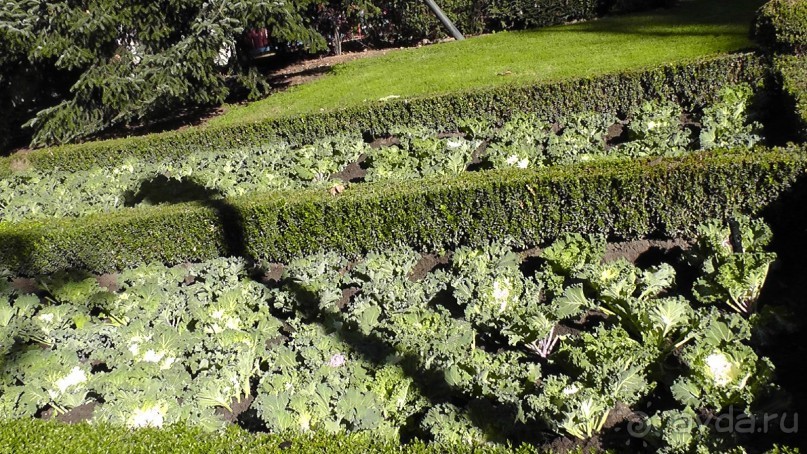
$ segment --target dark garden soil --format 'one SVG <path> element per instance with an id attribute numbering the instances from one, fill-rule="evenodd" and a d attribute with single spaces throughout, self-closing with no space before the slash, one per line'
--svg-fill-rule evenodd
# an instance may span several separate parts
<path id="1" fill-rule="evenodd" d="M 221 407 L 217 408 L 215 413 L 228 423 L 237 423 L 240 416 L 245 412 L 250 409 L 251 405 L 254 400 L 254 396 L 250 395 L 240 400 L 233 399 L 230 405 L 232 411 L 226 409 Z"/>
<path id="2" fill-rule="evenodd" d="M 679 254 L 691 247 L 691 243 L 683 239 L 663 240 L 651 240 L 643 239 L 623 242 L 607 243 L 604 262 L 611 262 L 621 258 L 639 266 L 643 266 L 642 262 L 657 262 L 669 255 Z"/>
<path id="3" fill-rule="evenodd" d="M 96 408 L 99 404 L 95 402 L 89 402 L 74 408 L 64 413 L 56 415 L 54 409 L 50 408 L 43 411 L 40 415 L 41 419 L 48 420 L 54 419 L 59 422 L 70 424 L 74 424 L 89 421 L 92 417 Z"/>
<path id="4" fill-rule="evenodd" d="M 560 454 L 564 454 L 572 452 L 582 452 L 586 453 L 603 451 L 599 437 L 595 436 L 587 440 L 580 440 L 575 438 L 563 437 L 558 438 L 549 443 L 543 445 L 542 450 L 549 452 Z"/>
<path id="5" fill-rule="evenodd" d="M 427 275 L 439 266 L 450 264 L 451 254 L 444 254 L 439 256 L 434 254 L 423 254 L 421 259 L 415 266 L 409 275 L 409 279 L 414 282 L 420 281 Z"/>

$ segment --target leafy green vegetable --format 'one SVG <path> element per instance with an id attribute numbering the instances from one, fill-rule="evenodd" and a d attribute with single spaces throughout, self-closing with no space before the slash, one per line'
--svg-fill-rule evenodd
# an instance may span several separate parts
<path id="1" fill-rule="evenodd" d="M 681 127 L 681 120 L 683 112 L 680 106 L 674 103 L 666 102 L 645 101 L 633 115 L 627 126 L 628 132 L 628 142 L 619 146 L 623 153 L 636 157 L 641 157 L 653 155 L 665 149 L 665 154 L 675 155 L 685 153 L 691 145 L 690 136 L 691 132 Z"/>
<path id="2" fill-rule="evenodd" d="M 199 151 L 177 158 L 146 164 L 131 158 L 124 159 L 113 168 L 96 168 L 75 172 L 58 169 L 20 171 L 0 180 L 0 219 L 9 222 L 50 217 L 73 217 L 124 209 L 131 206 L 195 200 L 215 200 L 255 193 L 313 188 L 329 190 L 347 183 L 343 178 L 362 178 L 346 169 L 360 164 L 367 171 L 363 179 L 368 182 L 409 180 L 439 175 L 455 175 L 468 169 L 473 160 L 484 168 L 537 168 L 600 159 L 620 159 L 644 156 L 675 156 L 696 149 L 687 130 L 681 128 L 681 107 L 665 102 L 648 102 L 628 114 L 628 120 L 620 121 L 613 113 L 581 112 L 561 118 L 539 118 L 533 114 L 517 113 L 497 130 L 484 119 L 468 119 L 459 126 L 462 134 L 444 134 L 424 128 L 397 127 L 381 133 L 392 138 L 390 145 L 371 148 L 359 134 L 336 134 L 304 145 L 276 141 L 244 147 Z M 752 91 L 747 85 L 723 88 L 719 102 L 705 108 L 701 117 L 700 148 L 706 149 L 755 144 L 761 140 L 757 122 L 748 123 L 747 113 Z M 618 124 L 627 127 L 626 142 L 613 146 L 605 141 L 610 128 Z"/>
<path id="3" fill-rule="evenodd" d="M 735 146 L 752 146 L 761 141 L 759 134 L 762 125 L 757 122 L 749 121 L 747 111 L 753 95 L 753 89 L 749 86 L 744 84 L 735 86 L 727 86 L 722 88 L 719 94 L 720 100 L 713 105 L 704 108 L 702 120 L 702 128 L 700 134 L 700 147 L 704 149 L 723 148 L 729 148 Z"/>
<path id="4" fill-rule="evenodd" d="M 589 397 L 581 401 L 565 414 L 565 419 L 562 424 L 563 428 L 571 435 L 581 439 L 586 439 L 590 438 L 601 430 L 607 419 L 609 412 L 608 408 L 600 402 L 594 397 Z"/>
<path id="5" fill-rule="evenodd" d="M 776 259 L 776 255 L 763 251 L 771 237 L 771 230 L 761 221 L 753 221 L 746 217 L 737 217 L 734 229 L 715 220 L 698 228 L 699 236 L 693 262 L 701 265 L 701 277 L 695 282 L 693 293 L 700 302 L 707 304 L 724 303 L 737 312 L 743 314 L 751 314 L 756 311 L 756 304 L 766 279 L 770 266 Z"/>
<path id="6" fill-rule="evenodd" d="M 580 270 L 586 265 L 599 263 L 605 253 L 605 242 L 603 238 L 590 237 L 585 237 L 580 234 L 567 234 L 554 242 L 553 244 L 542 251 L 541 257 L 545 259 L 551 267 L 554 272 L 566 276 L 572 273 Z"/>
<path id="7" fill-rule="evenodd" d="M 226 425 L 224 418 L 250 399 L 258 416 L 272 432 L 366 433 L 381 439 L 398 440 L 414 428 L 433 440 L 458 443 L 501 443 L 518 439 L 527 426 L 549 438 L 566 435 L 583 439 L 600 433 L 607 418 L 616 410 L 641 408 L 659 395 L 671 394 L 676 401 L 647 417 L 650 444 L 662 452 L 724 450 L 724 439 L 702 424 L 676 428 L 671 421 L 701 412 L 716 413 L 731 405 L 749 410 L 759 397 L 775 389 L 772 363 L 752 347 L 751 338 L 762 318 L 777 319 L 773 306 L 747 318 L 709 301 L 747 301 L 758 296 L 772 256 L 764 251 L 771 231 L 760 222 L 738 217 L 733 227 L 715 221 L 702 226 L 690 264 L 703 273 L 693 298 L 686 288 L 675 287 L 676 273 L 670 262 L 644 268 L 622 259 L 604 261 L 605 237 L 567 234 L 545 249 L 536 261 L 538 272 L 505 242 L 459 248 L 450 255 L 427 256 L 403 247 L 348 258 L 328 251 L 301 257 L 286 264 L 280 277 L 262 284 L 252 279 L 254 271 L 244 260 L 228 258 L 170 268 L 155 263 L 120 273 L 106 289 L 92 276 L 65 273 L 39 279 L 35 293 L 16 291 L 0 273 L 0 413 L 22 419 L 49 409 L 61 414 L 85 403 L 94 405 L 92 422 L 139 428 L 186 424 L 217 431 Z"/>

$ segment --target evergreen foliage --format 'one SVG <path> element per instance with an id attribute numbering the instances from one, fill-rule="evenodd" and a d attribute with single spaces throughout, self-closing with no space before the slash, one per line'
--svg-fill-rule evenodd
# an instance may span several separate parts
<path id="1" fill-rule="evenodd" d="M 269 88 L 258 75 L 237 58 L 239 37 L 249 28 L 266 27 L 278 42 L 301 42 L 312 50 L 323 46 L 321 37 L 305 25 L 301 10 L 306 2 L 279 2 L 267 0 L 192 0 L 127 1 L 117 0 L 52 1 L 19 0 L 6 2 L 0 7 L 0 93 L 0 108 L 12 112 L 34 130 L 32 145 L 36 146 L 73 141 L 91 136 L 112 126 L 143 122 L 172 115 L 182 108 L 221 104 L 235 86 L 245 89 L 254 97 Z"/>

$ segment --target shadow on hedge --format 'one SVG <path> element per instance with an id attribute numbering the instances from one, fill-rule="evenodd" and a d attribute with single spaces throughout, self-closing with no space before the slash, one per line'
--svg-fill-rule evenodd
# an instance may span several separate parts
<path id="1" fill-rule="evenodd" d="M 481 397 L 452 386 L 447 382 L 443 371 L 424 369 L 424 358 L 406 353 L 400 363 L 404 372 L 414 383 L 420 392 L 431 404 L 452 403 L 468 408 L 471 421 L 482 431 L 490 435 L 503 435 L 510 440 L 541 443 L 555 437 L 539 426 L 516 422 L 518 411 L 517 405 L 499 402 L 495 398 Z M 804 288 L 803 273 L 807 273 L 807 263 L 804 259 L 807 254 L 807 213 L 800 208 L 807 199 L 807 181 L 801 179 L 789 191 L 767 206 L 762 214 L 774 230 L 775 248 L 788 268 L 777 273 L 779 283 L 765 293 L 769 301 L 781 299 L 797 310 L 798 316 L 803 319 L 807 299 L 802 292 Z M 243 257 L 248 263 L 255 264 L 254 258 L 247 256 L 243 220 L 238 210 L 221 198 L 220 194 L 192 181 L 181 181 L 159 176 L 143 181 L 127 203 L 168 204 L 192 201 L 204 204 L 216 210 L 224 227 L 229 255 Z M 316 294 L 289 280 L 278 283 L 294 293 L 298 302 L 297 308 L 309 323 L 316 323 L 328 328 L 337 325 L 345 327 L 333 333 L 367 361 L 380 367 L 389 363 L 389 356 L 400 354 L 394 345 L 374 334 L 364 334 L 348 327 L 349 323 L 342 313 L 333 313 L 320 311 Z M 793 335 L 780 334 L 785 340 L 776 344 L 788 348 L 771 348 L 764 353 L 789 374 L 779 378 L 780 383 L 793 395 L 793 408 L 807 408 L 807 389 L 801 385 L 799 375 L 791 371 L 799 370 L 807 348 L 807 334 L 803 329 Z M 404 441 L 424 435 L 414 426 L 403 427 Z M 75 280 L 93 277 L 90 273 L 76 273 Z M 502 424 L 491 424 L 491 420 Z"/>
<path id="2" fill-rule="evenodd" d="M 168 177 L 164 175 L 160 175 L 141 181 L 137 189 L 127 192 L 125 196 L 125 206 L 130 207 L 145 205 L 159 205 L 195 202 L 212 209 L 216 212 L 221 224 L 225 237 L 225 246 L 227 255 L 246 258 L 249 262 L 253 262 L 253 257 L 247 257 L 247 250 L 244 237 L 244 226 L 243 219 L 239 211 L 232 205 L 228 203 L 221 191 L 207 187 L 191 178 L 180 179 Z"/>

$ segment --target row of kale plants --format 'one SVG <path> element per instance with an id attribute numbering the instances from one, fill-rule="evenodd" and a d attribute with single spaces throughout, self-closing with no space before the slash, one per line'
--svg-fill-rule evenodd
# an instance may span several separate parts
<path id="1" fill-rule="evenodd" d="M 772 233 L 763 222 L 741 217 L 730 226 L 714 220 L 703 225 L 679 259 L 641 267 L 622 258 L 605 260 L 606 242 L 602 237 L 567 234 L 537 253 L 515 252 L 504 239 L 480 248 L 461 247 L 452 252 L 427 255 L 405 248 L 376 252 L 355 260 L 333 253 L 312 254 L 281 265 L 248 266 L 242 259 L 222 259 L 170 268 L 157 264 L 137 267 L 114 276 L 97 277 L 66 272 L 33 280 L 3 275 L 0 281 L 0 416 L 24 419 L 45 414 L 68 415 L 79 407 L 90 410 L 91 422 L 120 424 L 133 428 L 191 423 L 214 431 L 232 420 L 278 432 L 369 432 L 394 439 L 420 437 L 442 442 L 549 442 L 560 437 L 585 440 L 626 424 L 639 424 L 647 442 L 665 452 L 688 452 L 692 449 L 723 450 L 735 441 L 700 418 L 732 408 L 753 420 L 756 405 L 776 392 L 773 364 L 757 350 L 782 307 L 756 305 L 775 255 L 765 250 Z M 259 422 L 250 422 L 241 411 L 248 405 Z"/>
<path id="2" fill-rule="evenodd" d="M 447 134 L 423 128 L 401 127 L 376 136 L 372 145 L 360 135 L 343 135 L 324 138 L 317 143 L 301 146 L 272 142 L 256 147 L 237 149 L 215 149 L 153 164 L 125 158 L 114 168 L 99 167 L 84 171 L 18 169 L 12 176 L 0 180 L 0 222 L 16 222 L 30 219 L 78 216 L 150 203 L 229 197 L 262 192 L 317 188 L 338 193 L 351 183 L 408 180 L 434 175 L 455 175 L 465 171 L 507 167 L 532 168 L 606 159 L 623 159 L 648 156 L 677 156 L 691 151 L 740 146 L 752 146 L 761 141 L 761 125 L 753 119 L 750 106 L 753 93 L 749 85 L 725 86 L 717 102 L 695 113 L 686 113 L 674 102 L 648 101 L 621 119 L 614 113 L 583 112 L 553 121 L 530 114 L 519 113 L 500 126 L 476 119 L 465 120 L 457 133 Z"/>

